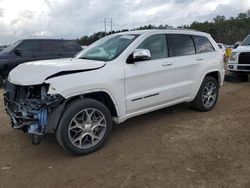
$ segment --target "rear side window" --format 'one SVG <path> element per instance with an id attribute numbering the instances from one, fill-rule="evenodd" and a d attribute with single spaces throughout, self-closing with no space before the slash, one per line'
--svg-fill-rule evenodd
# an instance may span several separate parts
<path id="1" fill-rule="evenodd" d="M 151 59 L 155 59 L 166 58 L 168 56 L 167 51 L 167 44 L 166 35 L 164 34 L 157 34 L 159 35 L 154 35 L 150 36 L 141 43 L 137 49 L 146 49 L 150 50 L 151 55 Z"/>
<path id="2" fill-rule="evenodd" d="M 181 34 L 169 34 L 167 35 L 168 39 L 168 42 L 170 46 L 169 52 L 171 57 L 182 56 L 195 54 L 195 48 L 193 40 L 191 37 L 192 36 Z"/>
<path id="3" fill-rule="evenodd" d="M 196 48 L 196 53 L 203 53 L 212 52 L 216 50 L 214 48 L 208 39 L 206 37 L 202 36 L 192 36 L 194 40 Z M 219 47 L 222 48 L 222 45 L 221 47 L 219 43 Z"/>
<path id="4" fill-rule="evenodd" d="M 79 45 L 72 41 L 62 41 L 61 44 L 65 52 L 80 52 L 82 49 Z"/>
<path id="5" fill-rule="evenodd" d="M 41 51 L 44 52 L 49 53 L 53 53 L 62 52 L 63 50 L 63 49 L 59 42 L 57 41 L 49 40 L 47 41 L 41 41 Z"/>

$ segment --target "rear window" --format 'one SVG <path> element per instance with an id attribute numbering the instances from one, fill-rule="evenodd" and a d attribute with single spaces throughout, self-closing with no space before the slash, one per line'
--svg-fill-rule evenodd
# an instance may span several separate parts
<path id="1" fill-rule="evenodd" d="M 169 55 L 173 57 L 180 56 L 190 55 L 195 54 L 195 48 L 193 40 L 191 37 L 192 36 L 181 34 L 169 34 L 168 36 L 167 34 L 168 40 L 168 42 L 170 46 L 169 51 Z"/>
<path id="2" fill-rule="evenodd" d="M 194 40 L 196 48 L 196 53 L 203 53 L 212 52 L 216 50 L 214 48 L 208 39 L 206 37 L 202 36 L 192 36 Z M 217 45 L 221 48 L 223 47 L 218 45 L 221 45 L 219 44 Z"/>

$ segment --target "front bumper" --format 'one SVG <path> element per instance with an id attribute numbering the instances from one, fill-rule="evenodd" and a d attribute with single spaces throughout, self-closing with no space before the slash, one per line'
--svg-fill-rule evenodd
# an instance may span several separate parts
<path id="1" fill-rule="evenodd" d="M 240 64 L 232 63 L 228 63 L 227 68 L 229 71 L 242 72 L 250 72 L 250 64 Z"/>
<path id="2" fill-rule="evenodd" d="M 46 126 L 48 123 L 48 118 L 55 108 L 63 102 L 64 98 L 59 95 L 47 95 L 46 89 L 46 85 L 36 86 L 17 86 L 7 81 L 5 85 L 4 99 L 5 109 L 7 113 L 11 119 L 11 124 L 13 128 L 17 129 L 21 129 L 25 132 L 32 134 L 39 135 L 43 135 L 45 132 Z"/>

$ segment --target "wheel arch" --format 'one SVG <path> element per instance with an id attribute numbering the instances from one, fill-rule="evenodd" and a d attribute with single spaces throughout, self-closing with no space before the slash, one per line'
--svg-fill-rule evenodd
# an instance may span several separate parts
<path id="1" fill-rule="evenodd" d="M 203 73 L 202 77 L 196 85 L 190 101 L 192 101 L 196 96 L 201 86 L 203 81 L 204 81 L 205 77 L 210 76 L 214 78 L 218 81 L 220 87 L 223 82 L 221 75 L 219 70 L 215 69 L 213 70 L 211 70 Z"/>
<path id="2" fill-rule="evenodd" d="M 220 86 L 222 82 L 220 72 L 218 71 L 212 71 L 207 73 L 206 73 L 204 77 L 203 78 L 204 81 L 205 77 L 209 76 L 215 78 L 219 84 Z"/>
<path id="3" fill-rule="evenodd" d="M 67 99 L 65 107 L 66 107 L 66 105 L 77 99 L 81 99 L 88 98 L 94 99 L 104 104 L 109 110 L 112 116 L 113 117 L 117 117 L 119 116 L 119 112 L 117 106 L 113 97 L 106 91 L 101 90 L 99 91 L 87 92 L 83 94 L 74 96 Z"/>
<path id="4" fill-rule="evenodd" d="M 58 107 L 53 113 L 51 113 L 46 130 L 46 132 L 50 133 L 54 133 L 56 131 L 62 116 L 64 112 L 68 105 L 76 100 L 80 100 L 83 99 L 88 98 L 96 100 L 100 102 L 106 106 L 110 112 L 112 117 L 119 117 L 119 113 L 117 105 L 115 102 L 114 98 L 108 92 L 101 90 L 99 91 L 87 92 L 82 94 L 73 96 L 65 100 L 65 102 Z"/>

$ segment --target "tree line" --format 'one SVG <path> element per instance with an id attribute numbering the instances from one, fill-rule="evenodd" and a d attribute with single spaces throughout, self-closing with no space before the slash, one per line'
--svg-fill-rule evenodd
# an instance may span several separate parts
<path id="1" fill-rule="evenodd" d="M 216 42 L 218 42 L 226 44 L 233 44 L 238 41 L 242 41 L 246 36 L 250 34 L 250 11 L 247 12 L 249 13 L 241 13 L 236 17 L 231 17 L 228 19 L 225 18 L 225 16 L 221 15 L 216 16 L 211 22 L 207 21 L 203 22 L 198 22 L 196 21 L 189 25 L 186 25 L 180 26 L 177 28 L 192 29 L 205 32 L 210 33 L 213 38 L 214 38 Z M 83 45 L 87 45 L 87 46 L 99 39 L 104 37 L 104 36 L 116 33 L 127 31 L 130 31 L 127 29 L 104 33 L 106 32 L 98 32 L 93 34 L 89 36 L 86 35 L 76 40 L 79 44 Z M 140 27 L 132 29 L 133 30 L 157 29 L 163 29 L 174 28 L 165 24 L 167 25 L 161 25 L 157 26 L 153 25 L 149 24 L 151 25 L 147 25 Z"/>

